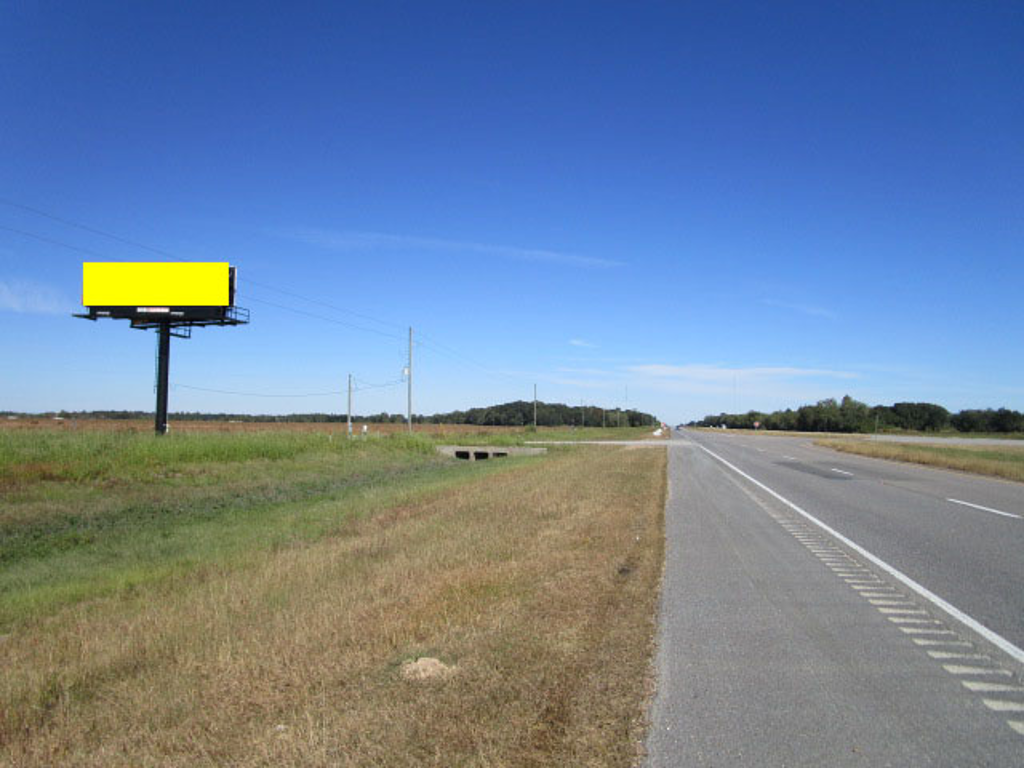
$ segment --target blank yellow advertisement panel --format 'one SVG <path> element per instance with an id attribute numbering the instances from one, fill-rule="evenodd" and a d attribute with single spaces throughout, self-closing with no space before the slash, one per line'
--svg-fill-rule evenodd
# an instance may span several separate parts
<path id="1" fill-rule="evenodd" d="M 83 262 L 83 305 L 88 307 L 139 306 L 189 307 L 229 305 L 229 264 L 217 262 L 197 263 L 169 263 Z"/>

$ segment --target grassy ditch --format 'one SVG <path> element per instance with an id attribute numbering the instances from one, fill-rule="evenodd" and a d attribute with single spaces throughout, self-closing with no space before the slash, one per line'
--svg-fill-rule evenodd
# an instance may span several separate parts
<path id="1" fill-rule="evenodd" d="M 1009 446 L 1004 447 L 987 445 L 971 446 L 876 442 L 860 440 L 829 440 L 816 440 L 817 445 L 852 454 L 925 465 L 1024 482 L 1024 448 Z"/>
<path id="2" fill-rule="evenodd" d="M 472 434 L 449 434 L 441 430 L 429 436 L 433 441 L 443 443 L 457 443 L 467 445 L 521 445 L 534 441 L 561 441 L 576 442 L 580 441 L 659 440 L 667 439 L 668 435 L 657 438 L 653 436 L 654 427 L 596 427 L 574 428 L 552 428 L 544 427 L 535 431 L 531 428 L 508 430 L 497 428 L 492 432 L 483 431 Z"/>
<path id="3" fill-rule="evenodd" d="M 145 584 L 177 578 L 203 568 L 240 561 L 279 547 L 315 540 L 338 529 L 348 516 L 367 514 L 381 504 L 400 502 L 405 496 L 472 477 L 468 469 L 437 457 L 429 441 L 401 436 L 353 442 L 317 434 L 195 434 L 156 439 L 150 435 L 129 433 L 0 432 L 0 624 L 0 632 L 83 600 L 133 591 Z"/>
<path id="4" fill-rule="evenodd" d="M 119 544 L 83 563 L 77 574 L 118 572 L 126 551 L 140 569 L 147 553 L 157 558 L 158 576 L 58 600 L 38 599 L 33 610 L 8 608 L 0 698 L 0 762 L 22 765 L 630 765 L 640 736 L 662 551 L 665 451 L 586 448 L 552 451 L 547 457 L 474 463 L 441 461 L 415 441 L 398 446 L 368 441 L 363 447 L 307 446 L 289 455 L 194 462 L 139 464 L 77 479 L 20 479 L 3 487 L 16 512 L 4 515 L 8 531 L 36 524 L 40 550 L 22 548 L 12 566 L 51 563 L 59 572 L 68 553 L 95 551 L 108 537 Z M 448 671 L 431 679 L 405 679 L 403 663 L 425 656 L 439 659 Z M 77 524 L 67 517 L 80 501 L 91 542 L 46 546 Z M 2 601 L 61 581 L 52 572 L 45 581 L 7 581 Z M 177 543 L 165 560 L 155 544 L 168 536 Z M 152 511 L 173 497 L 176 512 Z M 123 507 L 150 511 L 134 519 Z M 151 541 L 135 551 L 132 539 Z"/>

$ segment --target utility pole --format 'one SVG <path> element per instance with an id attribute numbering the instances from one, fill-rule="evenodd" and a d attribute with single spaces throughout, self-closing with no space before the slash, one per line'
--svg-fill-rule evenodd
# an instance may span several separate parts
<path id="1" fill-rule="evenodd" d="M 602 406 L 601 410 L 602 418 L 602 429 L 606 427 L 605 410 Z"/>
<path id="2" fill-rule="evenodd" d="M 533 410 L 533 425 L 535 432 L 537 428 L 537 386 L 538 385 L 534 384 Z"/>
<path id="3" fill-rule="evenodd" d="M 408 377 L 407 381 L 408 387 L 408 430 L 411 434 L 413 430 L 412 413 L 412 391 L 413 369 L 413 329 L 410 325 L 409 332 L 408 363 Z"/>
<path id="4" fill-rule="evenodd" d="M 352 426 L 352 394 L 353 390 L 352 383 L 352 376 L 350 372 L 348 375 L 348 397 L 347 420 L 347 433 L 350 439 L 353 431 Z"/>
<path id="5" fill-rule="evenodd" d="M 581 400 L 581 427 L 585 427 L 585 408 L 584 401 Z"/>

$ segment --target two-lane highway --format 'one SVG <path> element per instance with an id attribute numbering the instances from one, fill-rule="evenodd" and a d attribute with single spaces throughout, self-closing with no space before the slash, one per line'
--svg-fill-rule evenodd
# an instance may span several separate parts
<path id="1" fill-rule="evenodd" d="M 797 439 L 695 432 L 674 435 L 670 451 L 670 495 L 667 511 L 667 555 L 658 656 L 658 687 L 648 744 L 650 765 L 1024 765 L 1024 489 L 1021 485 L 834 453 Z"/>

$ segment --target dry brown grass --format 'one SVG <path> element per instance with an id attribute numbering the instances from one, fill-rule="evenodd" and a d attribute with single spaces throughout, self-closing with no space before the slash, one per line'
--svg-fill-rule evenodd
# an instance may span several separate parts
<path id="1" fill-rule="evenodd" d="M 0 760 L 15 765 L 272 765 L 449 766 L 630 765 L 640 733 L 662 553 L 665 451 L 578 449 L 520 466 L 351 523 L 340 535 L 317 544 L 287 548 L 240 570 L 209 570 L 138 594 L 84 603 L 0 640 L 5 672 L 0 687 Z M 403 661 L 430 655 L 457 669 L 442 679 L 410 682 L 399 673 Z"/>
<path id="2" fill-rule="evenodd" d="M 816 444 L 843 452 L 865 456 L 925 465 L 1024 482 L 1024 448 L 1008 446 L 977 445 L 951 445 L 877 442 L 852 439 L 842 440 L 818 440 Z"/>
<path id="3" fill-rule="evenodd" d="M 346 422 L 300 422 L 278 421 L 271 422 L 195 421 L 179 421 L 172 418 L 170 422 L 171 433 L 240 432 L 260 432 L 265 431 L 311 433 L 338 433 L 347 430 Z M 35 430 L 129 432 L 151 432 L 153 428 L 153 419 L 67 419 L 38 418 L 0 419 L 0 430 Z M 418 424 L 414 425 L 416 433 L 432 435 L 441 434 L 520 434 L 526 430 L 522 427 L 504 427 L 450 424 Z M 407 432 L 407 425 L 397 423 L 365 423 L 370 434 L 393 434 Z M 353 421 L 353 430 L 359 434 L 364 422 Z"/>

